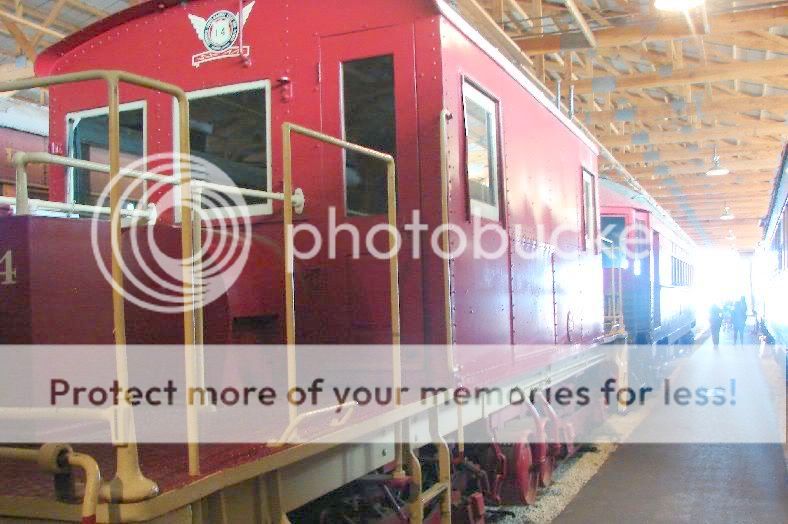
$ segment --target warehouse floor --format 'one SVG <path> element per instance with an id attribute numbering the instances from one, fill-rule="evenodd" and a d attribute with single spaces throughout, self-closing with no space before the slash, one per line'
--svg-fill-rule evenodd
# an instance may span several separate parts
<path id="1" fill-rule="evenodd" d="M 648 524 L 653 523 L 769 523 L 782 524 L 788 521 L 788 479 L 783 445 L 775 444 L 630 444 L 621 445 L 553 522 L 557 524 L 587 523 L 591 522 Z M 687 362 L 684 366 L 706 366 L 715 355 L 710 341 L 706 341 Z M 720 351 L 752 351 L 753 360 L 760 358 L 752 346 L 746 349 L 722 347 Z M 778 385 L 779 377 L 775 375 L 775 381 Z"/>

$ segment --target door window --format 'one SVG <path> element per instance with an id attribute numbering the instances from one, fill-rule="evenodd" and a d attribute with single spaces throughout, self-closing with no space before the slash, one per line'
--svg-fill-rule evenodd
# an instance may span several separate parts
<path id="1" fill-rule="evenodd" d="M 396 131 L 394 81 L 394 60 L 392 55 L 381 56 L 343 62 L 342 67 L 342 93 L 344 136 L 347 141 L 396 156 Z M 345 155 L 345 201 L 347 216 L 369 216 L 385 214 L 387 210 L 387 168 L 383 162 L 349 151 Z"/>

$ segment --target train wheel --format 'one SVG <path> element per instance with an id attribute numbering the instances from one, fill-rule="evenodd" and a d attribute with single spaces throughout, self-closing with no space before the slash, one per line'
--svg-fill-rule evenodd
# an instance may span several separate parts
<path id="1" fill-rule="evenodd" d="M 554 460 L 549 451 L 549 446 L 542 438 L 535 442 L 531 442 L 530 449 L 533 460 L 533 464 L 532 468 L 536 471 L 539 479 L 539 485 L 543 487 L 549 486 L 552 481 L 552 475 Z"/>
<path id="2" fill-rule="evenodd" d="M 539 480 L 539 472 L 533 467 L 534 465 L 530 444 L 525 440 L 522 442 L 518 443 L 513 446 L 513 459 L 516 475 L 516 481 L 521 500 L 526 504 L 531 505 L 535 503 L 538 494 Z"/>

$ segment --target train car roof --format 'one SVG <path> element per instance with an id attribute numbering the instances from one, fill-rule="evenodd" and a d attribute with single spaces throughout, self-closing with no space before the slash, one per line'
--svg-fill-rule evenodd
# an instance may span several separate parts
<path id="1" fill-rule="evenodd" d="M 783 149 L 780 165 L 776 175 L 769 206 L 768 212 L 762 224 L 764 230 L 763 235 L 763 240 L 768 241 L 772 238 L 779 223 L 780 215 L 785 207 L 788 200 L 788 144 Z"/>
<path id="2" fill-rule="evenodd" d="M 83 44 L 102 34 L 126 23 L 149 15 L 167 8 L 183 4 L 182 0 L 151 0 L 133 6 L 101 19 L 69 35 L 41 52 L 36 59 L 34 67 L 36 76 L 47 76 L 51 74 L 59 59 Z"/>
<path id="3" fill-rule="evenodd" d="M 49 113 L 47 108 L 32 103 L 10 98 L 5 99 L 0 99 L 0 128 L 10 129 L 45 137 L 49 135 Z"/>
<path id="4" fill-rule="evenodd" d="M 633 189 L 609 179 L 600 178 L 599 184 L 600 204 L 603 216 L 605 213 L 604 208 L 609 207 L 619 207 L 631 208 L 644 211 L 650 213 L 652 217 L 652 222 L 656 221 L 658 223 L 651 226 L 659 225 L 663 231 L 667 230 L 672 232 L 684 241 L 695 248 L 695 243 L 684 230 L 677 226 L 673 220 L 664 216 L 664 212 L 660 209 L 654 206 L 650 200 L 643 194 Z"/>
<path id="5" fill-rule="evenodd" d="M 534 76 L 517 61 L 516 51 L 507 46 L 507 37 L 503 38 L 494 31 L 501 31 L 497 26 L 487 32 L 475 27 L 468 22 L 459 11 L 460 7 L 455 7 L 446 0 L 409 0 L 418 1 L 433 7 L 435 13 L 443 16 L 470 39 L 556 117 L 575 135 L 583 141 L 595 154 L 599 154 L 599 144 L 590 132 L 581 124 L 565 115 L 539 86 Z M 39 55 L 35 63 L 35 72 L 37 76 L 47 76 L 52 74 L 59 60 L 80 46 L 109 31 L 131 21 L 145 17 L 166 9 L 184 4 L 184 0 L 149 0 L 102 19 L 70 35 L 46 49 Z"/>

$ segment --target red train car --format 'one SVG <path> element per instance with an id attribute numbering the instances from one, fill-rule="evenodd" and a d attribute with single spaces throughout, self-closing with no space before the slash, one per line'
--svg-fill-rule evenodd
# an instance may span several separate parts
<path id="1" fill-rule="evenodd" d="M 785 348 L 788 344 L 788 319 L 784 305 L 788 280 L 788 196 L 788 150 L 784 148 L 779 169 L 776 175 L 768 215 L 762 220 L 763 240 L 753 259 L 753 287 L 754 309 L 757 314 L 760 328 L 767 339 L 775 342 Z"/>
<path id="2" fill-rule="evenodd" d="M 420 257 L 400 256 L 401 342 L 408 344 L 452 344 L 452 370 L 444 362 L 423 372 L 451 376 L 457 385 L 490 384 L 518 380 L 535 372 L 533 345 L 561 345 L 564 349 L 549 356 L 550 372 L 526 386 L 528 391 L 566 380 L 603 362 L 592 349 L 612 340 L 603 327 L 602 257 L 598 245 L 597 147 L 582 129 L 558 110 L 529 78 L 442 0 L 247 1 L 201 0 L 188 3 L 165 0 L 137 5 L 71 36 L 43 53 L 35 65 L 38 76 L 60 75 L 92 69 L 123 70 L 180 86 L 189 99 L 191 153 L 220 167 L 238 187 L 277 192 L 284 188 L 282 124 L 290 121 L 394 156 L 397 164 L 397 224 L 402 233 L 402 253 L 410 253 L 444 223 L 442 167 L 448 171 L 448 223 L 492 256 L 477 256 L 473 249 L 458 250 L 450 265 L 450 293 L 446 308 L 443 258 L 426 248 Z M 0 297 L 0 309 L 8 320 L 0 324 L 2 343 L 113 343 L 110 290 L 92 259 L 88 221 L 21 216 L 0 219 L 0 252 L 14 252 L 16 284 Z M 238 522 L 275 515 L 278 522 L 300 506 L 387 464 L 393 454 L 365 454 L 350 445 L 327 460 L 361 460 L 346 472 L 306 483 L 303 474 L 318 462 L 318 449 L 283 451 L 237 448 L 214 456 L 202 477 L 186 479 L 161 466 L 170 452 L 154 448 L 144 473 L 159 483 L 163 494 L 145 502 L 118 497 L 122 504 L 99 506 L 98 520 L 110 522 L 131 514 L 139 520 L 190 518 L 202 522 Z M 351 235 L 340 233 L 334 254 L 325 250 L 296 264 L 295 312 L 298 344 L 386 344 L 392 340 L 389 261 L 377 258 L 371 246 L 354 247 Z M 270 199 L 247 200 L 256 239 L 241 273 L 205 311 L 207 343 L 282 344 L 285 340 L 286 305 L 283 261 L 273 246 L 282 245 L 283 207 Z M 296 219 L 328 237 L 338 227 L 352 225 L 363 237 L 387 222 L 386 172 L 363 157 L 297 138 L 294 142 L 294 182 L 306 196 L 305 212 Z M 49 150 L 82 160 L 104 163 L 108 148 L 107 85 L 94 81 L 51 87 Z M 492 445 L 491 481 L 485 485 L 472 467 L 463 469 L 476 480 L 455 487 L 462 514 L 474 522 L 484 522 L 484 500 L 500 501 L 501 484 L 510 483 L 530 502 L 539 482 L 548 483 L 553 461 L 568 448 L 519 441 L 508 475 L 502 450 Z M 125 85 L 121 90 L 120 145 L 123 162 L 171 153 L 178 145 L 176 107 L 168 95 Z M 156 312 L 126 300 L 129 343 L 183 343 L 181 315 Z M 49 167 L 51 199 L 91 206 L 107 177 L 95 170 Z M 419 523 L 425 515 L 378 486 L 365 505 L 352 510 L 351 520 L 382 523 L 404 516 Z M 149 200 L 163 210 L 158 224 L 147 228 L 164 250 L 179 250 L 180 228 L 169 208 L 171 192 L 145 195 L 140 191 L 129 193 L 123 205 L 134 210 Z M 66 520 L 70 513 L 59 505 L 13 507 L 13 498 L 0 499 L 0 514 Z M 263 489 L 265 514 L 251 509 L 248 489 Z M 64 252 L 58 274 L 32 269 Z M 252 488 L 250 482 L 276 473 L 276 489 Z M 123 253 L 131 259 L 135 227 L 124 230 Z M 427 230 L 408 229 L 416 211 Z M 441 141 L 441 118 L 448 113 L 445 142 Z M 485 350 L 467 351 L 466 344 L 485 344 Z M 145 277 L 139 259 L 131 271 Z M 422 487 L 410 485 L 411 501 Z M 355 486 L 353 498 L 368 492 Z M 382 504 L 385 514 L 370 516 Z M 89 315 L 91 329 L 79 321 Z M 222 497 L 235 497 L 231 508 Z M 655 234 L 666 235 L 654 221 Z"/>
<path id="3" fill-rule="evenodd" d="M 15 168 L 11 162 L 13 154 L 18 151 L 46 151 L 48 144 L 47 138 L 49 130 L 48 116 L 46 110 L 33 104 L 13 99 L 0 100 L 0 153 L 0 197 L 15 197 Z M 31 198 L 48 199 L 48 177 L 46 166 L 31 166 L 28 185 Z"/>
<path id="4" fill-rule="evenodd" d="M 603 234 L 612 242 L 614 252 L 604 258 L 606 289 L 613 289 L 611 269 L 621 270 L 620 300 L 623 305 L 624 326 L 631 341 L 637 344 L 659 344 L 692 343 L 696 322 L 693 300 L 694 264 L 695 244 L 685 233 L 672 223 L 640 194 L 624 186 L 604 179 L 600 185 L 601 221 Z"/>

